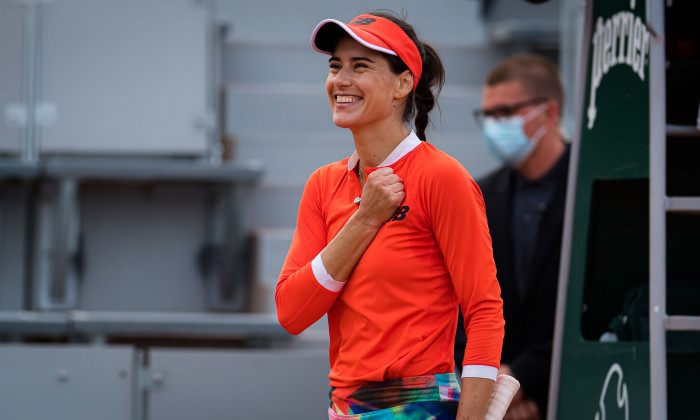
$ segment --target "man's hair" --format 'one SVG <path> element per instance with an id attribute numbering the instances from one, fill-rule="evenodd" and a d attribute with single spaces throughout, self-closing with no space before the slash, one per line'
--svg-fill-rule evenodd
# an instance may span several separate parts
<path id="1" fill-rule="evenodd" d="M 484 83 L 488 86 L 492 86 L 504 82 L 517 81 L 521 83 L 526 92 L 530 93 L 534 97 L 545 97 L 556 101 L 561 109 L 563 105 L 563 88 L 557 67 L 551 61 L 544 57 L 539 55 L 528 53 L 521 53 L 508 58 L 502 61 L 489 72 Z"/>

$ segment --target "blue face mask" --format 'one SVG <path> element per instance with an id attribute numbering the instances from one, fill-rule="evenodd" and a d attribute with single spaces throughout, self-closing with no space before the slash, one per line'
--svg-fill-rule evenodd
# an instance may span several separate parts
<path id="1" fill-rule="evenodd" d="M 530 156 L 540 138 L 545 134 L 547 128 L 543 125 L 530 139 L 525 135 L 523 127 L 526 122 L 537 116 L 544 111 L 546 104 L 542 104 L 524 116 L 516 115 L 510 117 L 497 119 L 492 117 L 485 117 L 483 125 L 483 132 L 487 148 L 492 155 L 501 162 L 509 164 L 513 166 L 518 166 Z"/>

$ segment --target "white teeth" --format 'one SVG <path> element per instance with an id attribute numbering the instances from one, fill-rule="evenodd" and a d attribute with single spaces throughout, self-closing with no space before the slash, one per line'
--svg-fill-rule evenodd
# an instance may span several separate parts
<path id="1" fill-rule="evenodd" d="M 356 102 L 360 100 L 360 98 L 353 96 L 338 96 L 337 95 L 336 100 L 338 103 L 352 103 Z"/>

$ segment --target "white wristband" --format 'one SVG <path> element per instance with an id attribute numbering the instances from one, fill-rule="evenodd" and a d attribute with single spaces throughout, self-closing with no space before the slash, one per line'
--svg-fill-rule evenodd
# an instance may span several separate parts
<path id="1" fill-rule="evenodd" d="M 312 261 L 311 268 L 312 266 L 312 271 L 317 281 L 325 288 L 331 291 L 335 292 L 339 292 L 344 286 L 346 282 L 339 282 L 334 280 L 328 273 L 325 267 L 321 258 L 320 252 Z"/>
<path id="2" fill-rule="evenodd" d="M 462 378 L 468 377 L 472 377 L 496 380 L 498 372 L 498 370 L 496 367 L 485 365 L 464 365 L 462 371 Z"/>

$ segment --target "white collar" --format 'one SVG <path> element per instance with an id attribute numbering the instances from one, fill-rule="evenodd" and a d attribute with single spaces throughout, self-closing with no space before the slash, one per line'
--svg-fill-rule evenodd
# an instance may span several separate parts
<path id="1" fill-rule="evenodd" d="M 407 137 L 396 147 L 382 163 L 376 167 L 384 167 L 389 166 L 395 163 L 422 143 L 422 142 L 412 130 Z M 348 171 L 353 171 L 359 161 L 359 157 L 356 151 L 354 151 L 348 162 Z"/>

